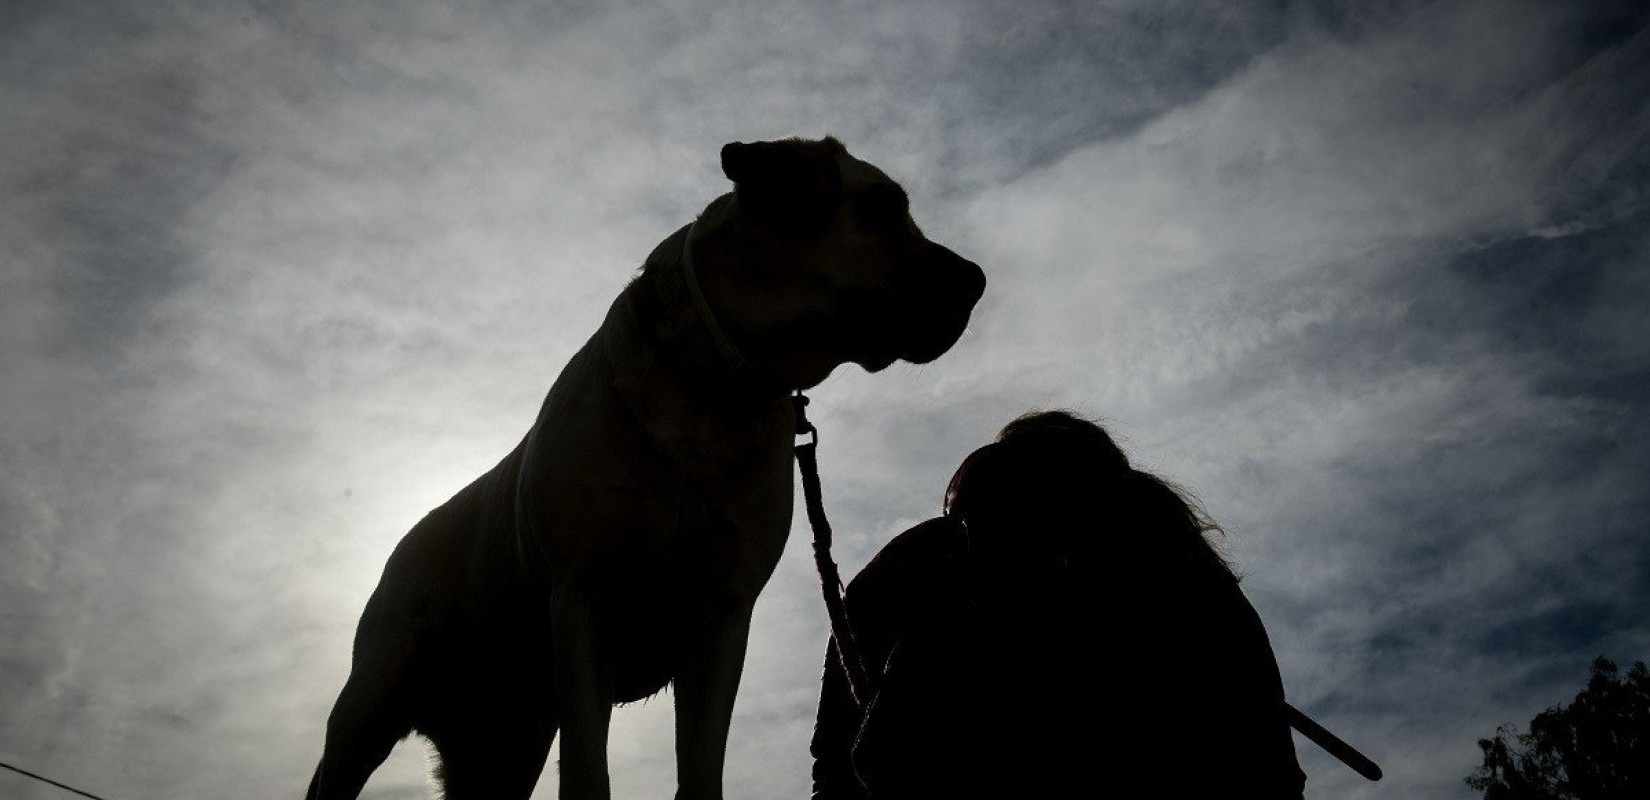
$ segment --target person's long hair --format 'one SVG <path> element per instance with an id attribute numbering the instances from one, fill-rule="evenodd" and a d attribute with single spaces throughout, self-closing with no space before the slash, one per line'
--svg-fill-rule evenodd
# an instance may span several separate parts
<path id="1" fill-rule="evenodd" d="M 1031 412 L 1007 423 L 993 443 L 972 453 L 959 468 L 947 489 L 946 513 L 964 523 L 973 548 L 983 539 L 996 539 L 997 556 L 1009 550 L 1057 558 L 1090 558 L 1102 552 L 1112 561 L 1126 559 L 1171 570 L 1189 566 L 1197 573 L 1217 572 L 1235 578 L 1230 565 L 1209 537 L 1221 531 L 1193 496 L 1166 479 L 1132 467 L 1127 456 L 1100 425 L 1066 410 Z"/>

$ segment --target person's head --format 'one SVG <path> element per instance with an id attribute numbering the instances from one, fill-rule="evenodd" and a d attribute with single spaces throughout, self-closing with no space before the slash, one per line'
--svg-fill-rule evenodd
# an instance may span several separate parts
<path id="1" fill-rule="evenodd" d="M 946 513 L 965 527 L 972 558 L 991 568 L 1091 561 L 1099 552 L 1121 559 L 1148 559 L 1153 564 L 1192 563 L 1229 569 L 1203 534 L 1215 528 L 1195 503 L 1173 485 L 1155 475 L 1134 469 L 1121 449 L 1101 426 L 1065 410 L 1028 413 L 1006 424 L 994 442 L 968 455 L 953 477 L 946 493 Z"/>

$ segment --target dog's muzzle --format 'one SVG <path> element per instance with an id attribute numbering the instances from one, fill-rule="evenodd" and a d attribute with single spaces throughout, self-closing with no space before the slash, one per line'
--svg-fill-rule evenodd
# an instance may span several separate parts
<path id="1" fill-rule="evenodd" d="M 952 347 L 965 331 L 975 305 L 983 295 L 986 283 L 984 272 L 978 265 L 961 257 L 941 246 L 935 245 L 931 255 L 920 261 L 912 270 L 910 285 L 913 300 L 900 354 L 900 359 L 919 364 L 932 362 Z"/>

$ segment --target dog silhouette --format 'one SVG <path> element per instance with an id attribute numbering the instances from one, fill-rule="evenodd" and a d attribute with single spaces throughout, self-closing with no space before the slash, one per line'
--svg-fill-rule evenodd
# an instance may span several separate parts
<path id="1" fill-rule="evenodd" d="M 611 707 L 674 685 L 678 799 L 719 799 L 728 727 L 742 670 L 752 608 L 786 544 L 792 513 L 793 391 L 814 386 L 845 362 L 876 372 L 901 359 L 921 364 L 939 357 L 958 340 L 986 283 L 981 268 L 926 238 L 911 219 L 904 190 L 887 175 L 828 139 L 726 144 L 720 162 L 734 188 L 657 246 L 586 345 L 565 365 L 523 441 L 495 466 L 419 522 L 395 548 L 359 622 L 350 676 L 329 717 L 323 754 L 309 787 L 308 800 L 353 799 L 396 742 L 414 730 L 431 739 L 439 755 L 437 774 L 448 800 L 529 797 L 557 731 L 562 735 L 560 796 L 565 800 L 609 797 L 606 744 Z"/>

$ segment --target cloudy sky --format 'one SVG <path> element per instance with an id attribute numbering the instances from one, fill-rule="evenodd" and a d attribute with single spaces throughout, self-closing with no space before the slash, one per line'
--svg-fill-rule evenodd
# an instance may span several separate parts
<path id="1" fill-rule="evenodd" d="M 1220 521 L 1275 643 L 1291 699 L 1383 763 L 1389 779 L 1371 786 L 1298 739 L 1312 798 L 1464 797 L 1479 738 L 1575 694 L 1593 656 L 1650 657 L 1650 9 L 1623 2 L 889 2 L 97 3 L 13 0 L 0 7 L 0 648 L 0 757 L 120 799 L 300 797 L 318 755 L 326 713 L 347 672 L 351 631 L 391 547 L 410 525 L 516 444 L 551 381 L 655 243 L 728 188 L 715 158 L 723 142 L 830 133 L 904 182 L 926 231 L 984 266 L 992 282 L 968 335 L 941 361 L 871 376 L 845 367 L 814 392 L 827 494 L 848 572 L 902 527 L 935 513 L 950 469 L 1008 418 L 1033 407 L 1071 407 L 1108 423 L 1138 460 L 1190 486 Z M 800 527 L 759 607 L 728 760 L 730 798 L 801 798 L 825 622 Z M 610 745 L 617 798 L 665 797 L 673 782 L 668 701 L 621 709 Z M 367 788 L 370 798 L 427 798 L 425 745 L 406 742 Z M 62 796 L 0 773 L 0 795 L 27 800 Z M 555 796 L 551 770 L 535 797 Z"/>

